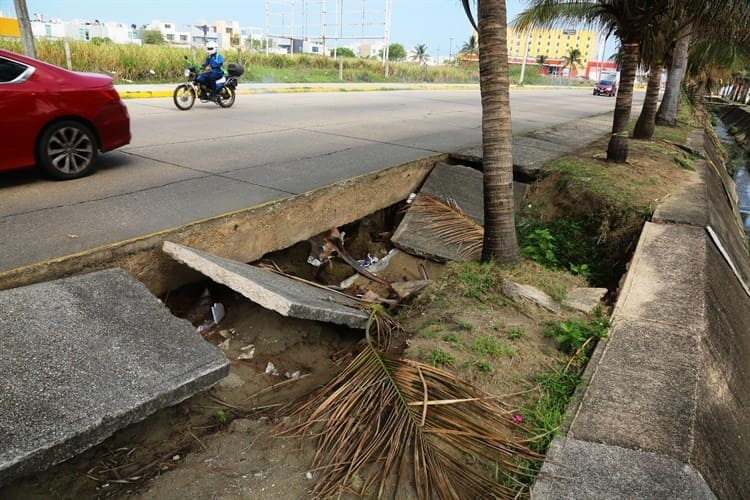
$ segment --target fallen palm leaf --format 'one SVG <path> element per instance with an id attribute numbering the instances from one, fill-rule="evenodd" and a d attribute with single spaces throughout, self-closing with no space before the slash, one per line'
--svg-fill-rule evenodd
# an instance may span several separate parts
<path id="1" fill-rule="evenodd" d="M 479 256 L 482 250 L 483 236 L 483 227 L 464 213 L 455 200 L 434 195 L 424 194 L 419 194 L 411 203 L 409 210 L 418 213 L 427 223 L 423 229 L 429 231 L 445 243 L 458 246 L 458 253 L 462 258 L 469 259 Z"/>
<path id="2" fill-rule="evenodd" d="M 364 349 L 341 374 L 293 412 L 287 422 L 298 422 L 279 429 L 279 434 L 317 438 L 317 450 L 312 467 L 320 474 L 313 491 L 317 498 L 328 498 L 350 492 L 358 495 L 395 496 L 409 479 L 420 499 L 497 498 L 513 498 L 520 492 L 525 492 L 531 472 L 521 464 L 542 458 L 527 447 L 527 441 L 514 438 L 514 432 L 522 426 L 512 420 L 512 412 L 483 394 L 469 383 L 445 371 L 379 351 L 368 335 L 374 319 L 373 314 L 367 329 L 368 341 Z"/>

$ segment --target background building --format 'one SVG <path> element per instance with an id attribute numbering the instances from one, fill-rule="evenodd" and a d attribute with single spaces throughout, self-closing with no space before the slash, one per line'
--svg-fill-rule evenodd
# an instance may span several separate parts
<path id="1" fill-rule="evenodd" d="M 522 63 L 525 56 L 527 64 L 534 64 L 539 56 L 545 56 L 544 72 L 548 74 L 574 76 L 581 75 L 589 62 L 595 59 L 597 51 L 597 33 L 593 31 L 572 29 L 553 29 L 549 30 L 535 29 L 528 31 L 519 31 L 509 26 L 507 34 L 509 63 Z M 580 51 L 581 61 L 573 75 L 568 74 L 569 70 L 565 65 L 563 58 L 569 55 L 572 48 Z"/>

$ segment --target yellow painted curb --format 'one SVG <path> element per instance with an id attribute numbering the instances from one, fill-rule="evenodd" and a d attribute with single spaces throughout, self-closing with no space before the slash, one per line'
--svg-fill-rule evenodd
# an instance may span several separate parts
<path id="1" fill-rule="evenodd" d="M 238 95 L 277 93 L 329 92 L 356 92 L 379 91 L 420 90 L 459 90 L 463 91 L 470 90 L 479 90 L 479 84 L 426 86 L 416 84 L 408 86 L 398 87 L 383 86 L 361 87 L 342 86 L 340 87 L 307 87 L 303 86 L 297 87 L 245 89 L 236 91 Z M 160 90 L 158 91 L 119 91 L 121 99 L 153 98 L 160 97 L 172 97 L 174 90 Z"/>

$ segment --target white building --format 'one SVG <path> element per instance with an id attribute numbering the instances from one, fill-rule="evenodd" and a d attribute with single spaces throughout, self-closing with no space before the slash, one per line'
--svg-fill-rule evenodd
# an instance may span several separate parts
<path id="1" fill-rule="evenodd" d="M 188 31 L 181 31 L 177 30 L 177 24 L 171 21 L 152 20 L 147 28 L 150 30 L 160 31 L 166 43 L 170 45 L 179 46 L 191 46 L 191 33 Z"/>
<path id="2" fill-rule="evenodd" d="M 42 38 L 61 39 L 66 38 L 76 40 L 89 41 L 94 38 L 109 39 L 114 42 L 122 44 L 128 43 L 142 44 L 136 29 L 117 22 L 101 22 L 97 20 L 90 21 L 77 19 L 69 21 L 63 21 L 59 19 L 50 19 L 46 20 L 39 14 L 35 14 L 31 22 L 32 33 L 35 38 Z"/>

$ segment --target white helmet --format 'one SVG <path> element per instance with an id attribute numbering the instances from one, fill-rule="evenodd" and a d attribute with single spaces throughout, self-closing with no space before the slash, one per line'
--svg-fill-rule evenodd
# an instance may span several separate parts
<path id="1" fill-rule="evenodd" d="M 213 41 L 211 41 L 207 43 L 206 48 L 208 55 L 212 55 L 216 53 L 218 48 L 217 43 Z"/>

